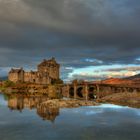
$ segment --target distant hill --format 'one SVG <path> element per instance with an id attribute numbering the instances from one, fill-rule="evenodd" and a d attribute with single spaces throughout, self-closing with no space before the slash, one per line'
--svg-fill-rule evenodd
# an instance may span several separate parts
<path id="1" fill-rule="evenodd" d="M 106 79 L 101 81 L 101 83 L 106 84 L 123 84 L 132 85 L 130 84 L 140 85 L 140 74 L 138 74 L 136 75 L 124 78 L 112 78 Z"/>
<path id="2" fill-rule="evenodd" d="M 1 81 L 8 80 L 8 77 L 6 76 L 2 77 L 0 77 L 0 79 Z"/>
<path id="3" fill-rule="evenodd" d="M 101 83 L 106 84 L 133 84 L 133 81 L 128 79 L 114 78 L 108 78 L 110 79 L 102 80 Z"/>
<path id="4" fill-rule="evenodd" d="M 123 79 L 134 80 L 140 80 L 140 74 L 138 74 L 133 76 L 125 78 Z"/>

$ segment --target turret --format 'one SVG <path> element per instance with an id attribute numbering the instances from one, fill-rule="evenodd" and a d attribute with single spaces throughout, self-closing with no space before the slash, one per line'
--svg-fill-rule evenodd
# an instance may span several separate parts
<path id="1" fill-rule="evenodd" d="M 44 59 L 38 66 L 38 71 L 41 73 L 48 73 L 49 77 L 51 77 L 53 79 L 59 79 L 59 70 L 60 66 L 56 61 L 54 57 L 50 58 L 52 59 L 46 60 Z"/>

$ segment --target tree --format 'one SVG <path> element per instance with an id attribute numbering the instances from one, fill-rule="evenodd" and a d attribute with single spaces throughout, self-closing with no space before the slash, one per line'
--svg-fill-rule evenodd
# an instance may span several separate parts
<path id="1" fill-rule="evenodd" d="M 52 85 L 57 84 L 63 84 L 63 80 L 59 79 L 52 79 L 51 84 L 54 84 Z"/>
<path id="2" fill-rule="evenodd" d="M 10 87 L 15 85 L 12 81 L 6 80 L 5 82 L 4 80 L 4 85 L 2 86 L 6 87 Z"/>

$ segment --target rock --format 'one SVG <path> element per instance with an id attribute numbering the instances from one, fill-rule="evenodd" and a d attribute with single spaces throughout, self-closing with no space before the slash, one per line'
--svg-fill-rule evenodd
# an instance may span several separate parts
<path id="1" fill-rule="evenodd" d="M 87 101 L 73 100 L 63 100 L 55 99 L 53 100 L 49 100 L 41 104 L 44 106 L 50 106 L 60 108 L 73 108 L 83 106 L 92 106 L 99 105 L 99 104 L 92 101 Z"/>

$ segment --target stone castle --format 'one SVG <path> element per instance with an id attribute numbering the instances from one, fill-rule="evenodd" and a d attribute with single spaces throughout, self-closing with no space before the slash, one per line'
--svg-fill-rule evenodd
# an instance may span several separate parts
<path id="1" fill-rule="evenodd" d="M 18 69 L 14 69 L 12 68 L 9 73 L 8 78 L 11 81 L 15 83 L 22 82 L 30 83 L 43 84 L 50 84 L 55 80 L 59 80 L 59 73 L 60 65 L 56 62 L 55 58 L 54 58 L 47 60 L 42 60 L 44 61 L 40 63 L 37 67 L 37 71 L 32 71 L 28 72 L 24 71 L 24 69 L 22 68 Z"/>

